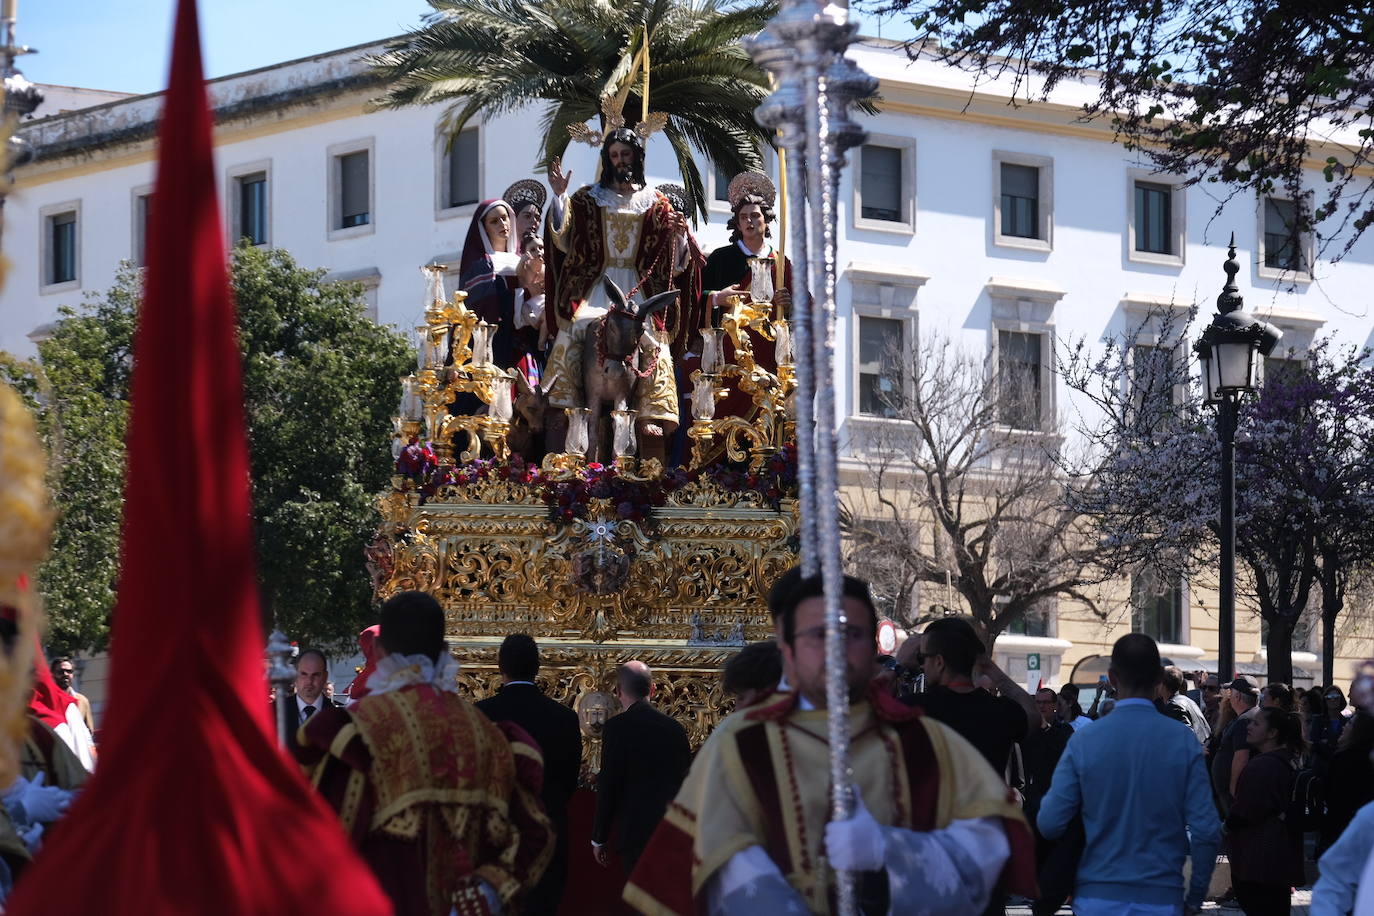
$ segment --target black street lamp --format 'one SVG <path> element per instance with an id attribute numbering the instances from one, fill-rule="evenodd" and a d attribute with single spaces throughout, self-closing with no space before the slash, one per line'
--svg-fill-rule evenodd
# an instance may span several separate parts
<path id="1" fill-rule="evenodd" d="M 1234 448 L 1239 402 L 1242 396 L 1257 390 L 1263 358 L 1273 352 L 1282 335 L 1280 330 L 1245 311 L 1236 281 L 1240 266 L 1237 260 L 1233 233 L 1224 267 L 1228 279 L 1217 301 L 1217 313 L 1203 332 L 1194 349 L 1200 361 L 1206 401 L 1218 407 L 1217 427 L 1221 445 L 1222 480 L 1221 485 L 1218 677 L 1223 684 L 1235 677 L 1235 477 Z"/>
<path id="2" fill-rule="evenodd" d="M 3 180 L 0 184 L 0 216 L 3 212 L 6 189 L 12 182 L 12 169 L 32 161 L 34 155 L 33 148 L 27 139 L 19 135 L 18 128 L 23 118 L 31 114 L 44 101 L 44 94 L 40 88 L 27 80 L 15 65 L 16 58 L 36 51 L 30 47 L 18 45 L 15 39 L 15 30 L 17 19 L 17 0 L 3 0 L 0 4 L 0 37 L 4 42 L 0 49 L 3 60 L 0 76 L 3 80 L 4 102 L 0 112 L 4 128 L 10 133 L 6 147 L 0 149 L 2 163 Z"/>

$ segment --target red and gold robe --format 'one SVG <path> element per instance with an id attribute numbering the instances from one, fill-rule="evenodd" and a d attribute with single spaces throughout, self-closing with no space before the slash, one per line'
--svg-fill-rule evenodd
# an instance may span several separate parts
<path id="1" fill-rule="evenodd" d="M 367 696 L 350 710 L 327 706 L 300 726 L 295 754 L 322 795 L 337 810 L 347 833 L 395 905 L 398 916 L 449 916 L 454 896 L 478 878 L 491 886 L 508 912 L 517 907 L 524 891 L 535 884 L 553 854 L 554 832 L 538 798 L 542 787 L 542 757 L 530 737 L 512 723 L 494 724 L 462 697 L 425 684 Z"/>

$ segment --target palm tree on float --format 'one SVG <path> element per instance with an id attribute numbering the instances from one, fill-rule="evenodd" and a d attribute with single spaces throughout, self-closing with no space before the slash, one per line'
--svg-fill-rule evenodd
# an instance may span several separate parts
<path id="1" fill-rule="evenodd" d="M 539 170 L 563 154 L 570 141 L 569 129 L 597 117 L 605 129 L 601 96 L 621 89 L 626 126 L 634 127 L 642 108 L 642 84 L 633 75 L 636 52 L 644 34 L 649 34 L 651 111 L 668 115 L 664 134 L 674 150 L 691 210 L 705 218 L 708 211 L 704 183 L 692 155 L 694 149 L 727 174 L 762 169 L 761 149 L 772 142 L 769 132 L 757 125 L 752 113 L 768 92 L 768 79 L 744 50 L 740 39 L 760 31 L 777 9 L 771 0 L 428 0 L 435 11 L 425 16 L 424 25 L 370 60 L 389 85 L 378 105 L 391 108 L 450 103 L 439 129 L 451 139 L 474 117 L 493 117 L 542 101 L 548 103 L 542 120 L 543 140 Z"/>

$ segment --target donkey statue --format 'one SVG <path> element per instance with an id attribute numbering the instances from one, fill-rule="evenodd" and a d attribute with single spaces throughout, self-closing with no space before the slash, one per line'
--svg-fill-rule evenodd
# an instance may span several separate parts
<path id="1" fill-rule="evenodd" d="M 602 278 L 610 307 L 606 315 L 588 329 L 588 338 L 584 344 L 583 365 L 585 406 L 589 409 L 587 461 L 607 462 L 613 457 L 608 418 L 611 411 L 631 409 L 637 384 L 651 376 L 656 368 L 657 346 L 644 343 L 646 321 L 653 315 L 671 306 L 679 295 L 676 289 L 653 296 L 641 305 L 628 302 L 624 293 L 608 276 Z"/>
<path id="2" fill-rule="evenodd" d="M 546 415 L 549 411 L 549 390 L 553 385 L 553 378 L 546 385 L 531 385 L 523 372 L 518 370 L 514 374 L 518 394 L 513 405 L 513 417 L 507 437 L 507 443 L 512 453 L 518 454 L 526 461 L 537 464 L 543 459 L 545 452 Z"/>

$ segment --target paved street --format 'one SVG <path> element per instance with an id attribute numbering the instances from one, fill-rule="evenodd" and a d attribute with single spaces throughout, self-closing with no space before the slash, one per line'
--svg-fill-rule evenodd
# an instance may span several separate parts
<path id="1" fill-rule="evenodd" d="M 1311 887 L 1298 889 L 1293 895 L 1291 912 L 1292 916 L 1308 916 L 1310 911 Z M 1221 914 L 1241 914 L 1240 908 L 1235 906 L 1223 907 L 1214 902 L 1208 901 L 1204 907 L 1203 912 Z M 1030 916 L 1032 909 L 1028 906 L 1008 906 L 1005 911 L 1008 916 Z M 1066 906 L 1059 910 L 1057 916 L 1071 916 L 1072 910 Z"/>

